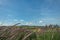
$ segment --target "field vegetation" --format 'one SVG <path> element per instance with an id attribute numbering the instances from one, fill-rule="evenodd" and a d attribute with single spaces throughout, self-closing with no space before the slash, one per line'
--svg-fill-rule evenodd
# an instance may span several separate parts
<path id="1" fill-rule="evenodd" d="M 0 40 L 60 40 L 60 26 L 56 25 L 52 25 L 46 26 L 48 25 L 44 26 L 17 26 L 13 25 L 15 26 L 8 26 L 10 27 L 6 26 L 0 26 Z"/>

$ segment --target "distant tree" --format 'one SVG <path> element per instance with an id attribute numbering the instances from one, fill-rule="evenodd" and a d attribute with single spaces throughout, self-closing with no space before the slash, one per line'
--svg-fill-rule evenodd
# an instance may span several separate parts
<path id="1" fill-rule="evenodd" d="M 49 26 L 45 25 L 45 29 L 46 28 Z"/>
<path id="2" fill-rule="evenodd" d="M 52 28 L 53 25 L 51 24 L 50 23 L 49 28 Z"/>
<path id="3" fill-rule="evenodd" d="M 59 28 L 59 25 L 55 24 L 57 25 L 54 25 L 54 28 Z"/>

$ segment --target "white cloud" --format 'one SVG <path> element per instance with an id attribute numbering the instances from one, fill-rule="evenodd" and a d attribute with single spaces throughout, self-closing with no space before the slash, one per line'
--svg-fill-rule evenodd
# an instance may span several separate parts
<path id="1" fill-rule="evenodd" d="M 40 19 L 39 23 L 43 23 L 42 19 L 41 21 Z"/>
<path id="2" fill-rule="evenodd" d="M 0 26 L 3 25 L 2 21 L 1 23 L 0 21 Z"/>
<path id="3" fill-rule="evenodd" d="M 29 25 L 32 25 L 34 23 L 30 22 L 29 21 Z"/>
<path id="4" fill-rule="evenodd" d="M 27 23 L 24 25 L 28 25 L 28 21 Z"/>
<path id="5" fill-rule="evenodd" d="M 23 21 L 25 20 L 21 20 L 19 21 Z"/>
<path id="6" fill-rule="evenodd" d="M 25 25 L 32 25 L 34 23 L 30 22 L 26 22 Z"/>
<path id="7" fill-rule="evenodd" d="M 0 24 L 2 23 L 1 21 Z"/>

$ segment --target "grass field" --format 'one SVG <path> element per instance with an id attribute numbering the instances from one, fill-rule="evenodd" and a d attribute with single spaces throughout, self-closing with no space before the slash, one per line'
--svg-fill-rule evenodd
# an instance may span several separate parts
<path id="1" fill-rule="evenodd" d="M 34 27 L 21 27 L 16 26 L 12 27 L 0 27 L 0 40 L 60 40 L 60 28 L 48 28 L 44 29 L 46 28 Z"/>

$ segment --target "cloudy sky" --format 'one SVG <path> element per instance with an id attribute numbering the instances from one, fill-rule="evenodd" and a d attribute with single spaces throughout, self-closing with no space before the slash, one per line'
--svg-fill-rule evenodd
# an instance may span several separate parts
<path id="1" fill-rule="evenodd" d="M 60 26 L 60 0 L 0 0 L 0 26 L 1 24 L 6 25 L 11 25 L 19 22 L 20 23 L 26 25 L 40 25 L 53 24 L 59 24 Z"/>

